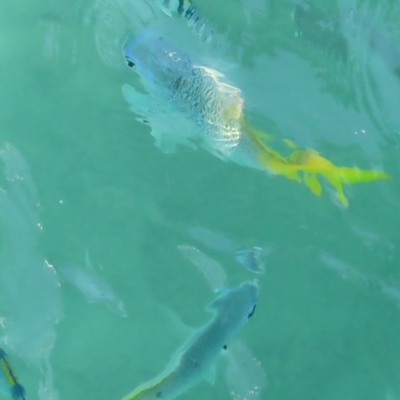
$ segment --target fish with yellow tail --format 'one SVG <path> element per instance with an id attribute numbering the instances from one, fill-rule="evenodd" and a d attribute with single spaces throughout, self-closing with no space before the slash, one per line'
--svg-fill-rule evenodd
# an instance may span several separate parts
<path id="1" fill-rule="evenodd" d="M 173 152 L 179 143 L 195 148 L 199 145 L 223 160 L 285 176 L 290 179 L 302 181 L 318 196 L 322 191 L 318 175 L 324 177 L 335 188 L 338 201 L 345 206 L 349 205 L 342 188 L 344 183 L 366 182 L 378 179 L 386 179 L 390 176 L 381 171 L 366 170 L 350 167 L 338 167 L 311 149 L 295 149 L 289 156 L 283 156 L 266 144 L 270 136 L 249 124 L 244 115 L 244 102 L 239 89 L 223 81 L 223 74 L 211 68 L 196 64 L 187 54 L 172 43 L 152 30 L 148 29 L 128 38 L 123 48 L 127 66 L 136 71 L 147 94 L 138 91 L 130 85 L 125 84 L 122 89 L 125 98 L 130 105 L 131 111 L 140 116 L 138 120 L 150 126 L 152 135 L 155 139 L 155 145 L 167 153 Z"/>
<path id="2" fill-rule="evenodd" d="M 207 377 L 210 373 L 216 360 L 231 338 L 254 313 L 257 300 L 258 288 L 256 282 L 244 282 L 239 287 L 223 289 L 218 297 L 208 305 L 207 310 L 213 312 L 214 316 L 209 323 L 196 331 L 177 351 L 164 371 L 156 378 L 139 386 L 131 393 L 126 396 L 121 400 L 172 400 Z"/>
<path id="3" fill-rule="evenodd" d="M 0 348 L 0 386 L 1 390 L 5 395 L 10 396 L 14 400 L 25 400 L 25 390 L 23 386 L 18 382 L 18 379 L 14 371 L 4 350 Z"/>

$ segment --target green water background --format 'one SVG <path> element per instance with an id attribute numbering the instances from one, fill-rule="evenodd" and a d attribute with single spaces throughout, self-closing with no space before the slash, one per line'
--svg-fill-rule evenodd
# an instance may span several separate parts
<path id="1" fill-rule="evenodd" d="M 266 273 L 260 277 L 260 298 L 255 315 L 238 335 L 260 362 L 267 375 L 267 386 L 258 398 L 271 400 L 290 399 L 391 400 L 400 397 L 400 346 L 399 191 L 399 82 L 387 43 L 400 50 L 399 6 L 395 1 L 313 2 L 321 14 L 339 20 L 341 10 L 355 9 L 362 21 L 350 20 L 340 34 L 329 34 L 331 28 L 322 28 L 321 17 L 310 14 L 296 24 L 293 15 L 295 4 L 289 1 L 202 1 L 198 9 L 217 33 L 210 47 L 200 44 L 184 21 L 167 18 L 151 3 L 140 1 L 2 1 L 0 5 L 1 141 L 16 146 L 28 164 L 40 199 L 40 220 L 43 226 L 36 247 L 37 255 L 54 263 L 85 266 L 85 251 L 89 252 L 93 265 L 123 301 L 129 318 L 121 318 L 102 304 L 90 303 L 70 285 L 62 283 L 59 290 L 64 316 L 54 328 L 56 337 L 50 358 L 54 386 L 60 399 L 117 399 L 161 371 L 183 339 L 178 327 L 166 317 L 162 304 L 178 316 L 186 326 L 199 327 L 211 318 L 203 309 L 215 296 L 197 269 L 176 250 L 179 244 L 193 245 L 223 265 L 231 286 L 255 277 L 233 260 L 235 256 L 209 249 L 189 236 L 187 228 L 198 225 L 221 233 L 248 248 L 256 244 L 273 250 L 265 257 Z M 120 47 L 127 34 L 137 32 L 147 26 L 155 28 L 223 72 L 243 91 L 250 120 L 276 137 L 276 148 L 288 151 L 278 139 L 289 138 L 302 147 L 313 147 L 338 165 L 381 168 L 391 174 L 394 180 L 355 185 L 346 189 L 351 204 L 347 210 L 336 205 L 327 185 L 319 199 L 303 185 L 219 160 L 203 150 L 179 149 L 175 155 L 165 155 L 155 148 L 148 128 L 136 121 L 123 98 L 120 87 L 125 83 L 136 84 L 138 79 L 125 68 Z M 37 399 L 41 368 L 27 363 L 22 355 L 7 349 L 29 399 Z M 230 398 L 221 364 L 216 384 L 201 383 L 180 398 Z M 382 31 L 387 41 L 379 47 L 371 42 Z M 391 295 L 383 293 L 381 281 L 396 289 Z M 23 305 L 24 291 L 18 294 Z"/>

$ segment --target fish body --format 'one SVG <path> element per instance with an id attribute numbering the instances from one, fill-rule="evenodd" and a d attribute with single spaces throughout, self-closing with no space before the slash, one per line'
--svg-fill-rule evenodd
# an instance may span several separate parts
<path id="1" fill-rule="evenodd" d="M 166 39 L 150 29 L 147 29 L 141 33 L 130 37 L 125 44 L 124 51 L 127 65 L 134 69 L 142 79 L 142 83 L 152 98 L 156 99 L 164 112 L 151 110 L 147 118 L 149 123 L 153 126 L 153 136 L 157 136 L 154 130 L 168 130 L 170 139 L 181 143 L 184 137 L 200 143 L 204 147 L 215 155 L 225 160 L 232 160 L 237 163 L 251 167 L 263 169 L 262 165 L 254 156 L 257 145 L 252 142 L 247 135 L 242 133 L 243 106 L 244 102 L 239 89 L 222 81 L 223 75 L 214 69 L 195 64 L 188 55 Z M 170 130 L 163 119 L 159 124 L 159 114 L 170 114 L 172 108 L 176 113 L 173 118 L 179 119 L 180 128 L 174 124 Z M 125 97 L 132 105 L 132 111 L 142 111 L 131 95 L 133 88 L 125 84 L 123 90 Z"/>
<path id="2" fill-rule="evenodd" d="M 147 29 L 137 35 L 128 38 L 123 48 L 127 66 L 137 72 L 148 95 L 140 93 L 128 85 L 123 85 L 124 98 L 131 104 L 131 111 L 142 116 L 141 121 L 151 126 L 153 135 L 156 139 L 156 145 L 166 152 L 172 152 L 177 144 L 183 144 L 193 147 L 199 144 L 213 154 L 224 160 L 229 160 L 241 165 L 267 171 L 270 173 L 283 175 L 290 179 L 305 183 L 315 195 L 320 195 L 322 188 L 317 175 L 324 176 L 336 190 L 336 198 L 344 206 L 348 205 L 342 184 L 390 178 L 385 172 L 372 170 L 367 171 L 352 167 L 338 167 L 311 149 L 299 149 L 293 143 L 286 141 L 287 146 L 295 150 L 289 155 L 284 157 L 267 145 L 266 141 L 271 139 L 268 134 L 250 125 L 246 119 L 244 111 L 244 102 L 239 89 L 225 82 L 223 75 L 214 69 L 195 63 L 188 54 L 154 31 Z"/>
<path id="3" fill-rule="evenodd" d="M 25 400 L 25 390 L 23 386 L 18 382 L 18 379 L 14 371 L 4 350 L 0 348 L 0 368 L 1 374 L 0 379 L 2 390 L 5 394 L 10 395 L 13 400 Z"/>
<path id="4" fill-rule="evenodd" d="M 159 399 L 172 400 L 203 379 L 211 369 L 215 361 L 228 341 L 243 325 L 253 313 L 257 300 L 258 286 L 252 282 L 244 282 L 239 287 L 226 289 L 206 308 L 215 314 L 210 322 L 195 332 L 181 348 L 175 354 L 166 369 L 156 378 L 140 386 L 131 393 L 123 398 L 123 400 L 154 400 Z"/>

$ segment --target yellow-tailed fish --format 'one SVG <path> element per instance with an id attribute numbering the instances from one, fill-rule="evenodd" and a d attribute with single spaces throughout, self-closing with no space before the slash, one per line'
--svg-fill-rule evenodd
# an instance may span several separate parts
<path id="1" fill-rule="evenodd" d="M 195 148 L 197 143 L 221 159 L 229 160 L 241 165 L 268 171 L 269 173 L 283 175 L 290 179 L 305 183 L 315 195 L 321 195 L 321 186 L 318 175 L 326 178 L 335 189 L 338 201 L 345 206 L 349 205 L 342 188 L 344 183 L 367 182 L 378 179 L 386 179 L 390 176 L 382 171 L 372 170 L 364 170 L 354 167 L 338 167 L 312 149 L 296 149 L 288 156 L 283 156 L 266 144 L 270 136 L 247 122 L 244 112 L 244 102 L 239 89 L 222 81 L 223 75 L 216 70 L 194 63 L 188 55 L 166 39 L 151 29 L 147 29 L 137 35 L 128 38 L 123 48 L 127 66 L 137 72 L 148 95 L 144 94 L 125 84 L 123 88 L 124 97 L 131 105 L 130 110 L 142 116 L 138 120 L 151 126 L 151 133 L 156 139 L 156 146 L 161 148 L 164 152 L 173 152 L 177 144 L 184 144 Z"/>
<path id="2" fill-rule="evenodd" d="M 213 31 L 208 28 L 208 24 L 206 20 L 198 13 L 197 9 L 191 0 L 155 0 L 158 5 L 165 14 L 171 17 L 175 14 L 179 15 L 187 21 L 188 25 L 192 27 L 195 34 L 200 37 L 203 41 L 207 42 L 211 40 L 213 35 Z"/>
<path id="3" fill-rule="evenodd" d="M 258 286 L 253 282 L 244 282 L 239 287 L 223 289 L 218 297 L 208 305 L 207 310 L 214 313 L 213 319 L 207 324 L 197 330 L 175 354 L 166 368 L 161 374 L 152 380 L 137 387 L 134 391 L 123 398 L 123 400 L 172 400 L 205 378 L 210 372 L 217 358 L 229 340 L 243 325 L 254 312 L 257 300 Z"/>
<path id="4" fill-rule="evenodd" d="M 0 382 L 1 388 L 3 393 L 10 396 L 14 400 L 25 400 L 25 390 L 23 386 L 18 382 L 18 379 L 14 371 L 4 350 L 0 348 Z"/>

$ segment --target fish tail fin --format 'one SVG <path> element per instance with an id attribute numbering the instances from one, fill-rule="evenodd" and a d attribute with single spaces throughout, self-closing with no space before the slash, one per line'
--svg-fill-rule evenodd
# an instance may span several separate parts
<path id="1" fill-rule="evenodd" d="M 362 182 L 369 182 L 380 179 L 391 179 L 390 175 L 382 171 L 376 170 L 363 170 L 356 167 L 339 167 L 332 164 L 329 169 L 316 170 L 312 175 L 316 178 L 317 173 L 325 177 L 336 190 L 336 197 L 340 203 L 347 207 L 348 203 L 347 199 L 344 194 L 343 188 L 343 184 L 348 184 Z"/>
<path id="2" fill-rule="evenodd" d="M 140 398 L 147 399 L 147 398 L 151 399 L 151 395 L 150 391 L 154 388 L 153 386 L 149 387 L 145 387 L 141 386 L 142 387 L 139 387 L 130 393 L 128 395 L 124 396 L 122 400 L 135 400 Z M 146 392 L 150 392 L 148 394 L 148 396 Z"/>
<path id="3" fill-rule="evenodd" d="M 168 380 L 171 374 L 163 375 L 156 378 L 146 383 L 141 385 L 135 389 L 130 393 L 122 398 L 122 400 L 139 400 L 137 399 L 145 400 L 154 398 L 161 390 L 165 381 Z"/>
<path id="4" fill-rule="evenodd" d="M 261 132 L 245 124 L 245 130 L 252 140 L 257 146 L 259 150 L 257 156 L 260 163 L 272 173 L 276 174 L 283 175 L 290 179 L 305 183 L 313 193 L 319 196 L 322 191 L 321 184 L 318 179 L 318 175 L 324 176 L 336 190 L 336 197 L 341 204 L 347 207 L 348 201 L 344 193 L 343 184 L 347 184 L 361 182 L 369 182 L 380 179 L 391 179 L 390 175 L 382 171 L 376 170 L 363 170 L 356 167 L 341 167 L 337 166 L 314 150 L 310 149 L 298 149 L 291 141 L 286 141 L 287 145 L 295 150 L 286 158 L 266 145 L 265 140 Z M 298 174 L 302 171 L 302 177 Z"/>
<path id="5" fill-rule="evenodd" d="M 13 385 L 11 391 L 12 398 L 15 400 L 25 400 L 25 390 L 23 386 L 21 384 L 17 383 L 18 384 Z"/>

